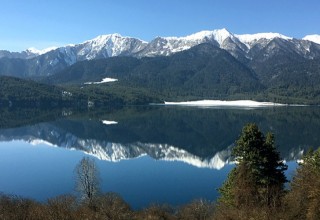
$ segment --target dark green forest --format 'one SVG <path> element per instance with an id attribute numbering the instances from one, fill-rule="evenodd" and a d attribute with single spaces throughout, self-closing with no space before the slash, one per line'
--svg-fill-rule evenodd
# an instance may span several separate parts
<path id="1" fill-rule="evenodd" d="M 44 84 L 29 80 L 5 76 L 0 76 L 0 106 L 7 107 L 39 107 L 43 108 L 62 107 L 70 107 L 84 109 L 91 107 L 111 106 L 112 107 L 126 105 L 148 104 L 147 103 L 157 102 L 157 100 L 150 95 L 147 91 L 143 89 L 119 87 L 114 88 L 106 87 L 103 85 L 99 86 L 89 85 L 84 87 L 72 86 L 57 86 Z"/>

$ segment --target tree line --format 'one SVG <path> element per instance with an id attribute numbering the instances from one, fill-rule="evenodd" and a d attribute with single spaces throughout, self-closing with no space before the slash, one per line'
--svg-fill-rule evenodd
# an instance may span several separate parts
<path id="1" fill-rule="evenodd" d="M 289 186 L 284 172 L 287 167 L 277 151 L 274 137 L 271 133 L 263 134 L 256 124 L 247 124 L 243 129 L 233 149 L 233 154 L 236 164 L 235 168 L 229 173 L 228 177 L 219 190 L 220 198 L 215 202 L 196 200 L 179 208 L 174 208 L 168 205 L 153 205 L 142 210 L 132 210 L 129 205 L 118 195 L 114 193 L 101 193 L 99 185 L 99 171 L 93 159 L 85 156 L 75 168 L 78 196 L 72 195 L 64 195 L 49 199 L 46 203 L 39 203 L 35 201 L 18 197 L 5 195 L 0 195 L 0 219 L 160 219 L 197 219 L 201 220 L 208 219 L 229 219 L 267 219 L 320 219 L 320 148 L 316 151 L 311 150 L 304 155 Z"/>

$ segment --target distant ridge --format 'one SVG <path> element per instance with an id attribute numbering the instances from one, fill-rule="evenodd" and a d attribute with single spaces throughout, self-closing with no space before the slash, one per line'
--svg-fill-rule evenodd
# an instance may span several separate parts
<path id="1" fill-rule="evenodd" d="M 42 55 L 58 49 L 62 52 L 65 51 L 73 52 L 68 55 L 77 55 L 79 60 L 88 59 L 88 60 L 103 57 L 109 57 L 121 55 L 125 53 L 129 55 L 134 55 L 137 53 L 141 56 L 168 55 L 177 52 L 188 49 L 193 46 L 210 41 L 215 43 L 224 49 L 227 48 L 227 44 L 226 40 L 229 38 L 237 44 L 242 44 L 249 49 L 255 44 L 263 40 L 269 41 L 276 38 L 287 40 L 294 40 L 293 37 L 289 37 L 282 34 L 269 32 L 270 33 L 243 34 L 239 35 L 230 32 L 225 28 L 221 29 L 211 30 L 206 30 L 182 37 L 157 37 L 149 42 L 132 37 L 123 36 L 118 33 L 102 35 L 100 35 L 93 39 L 84 41 L 83 43 L 66 45 L 62 47 L 51 47 L 41 50 L 31 47 L 23 52 L 13 52 L 2 50 L 0 50 L 0 58 L 4 57 L 15 58 L 23 58 L 27 59 Z M 299 41 L 303 40 L 315 43 L 320 44 L 320 35 L 308 35 L 300 39 L 295 39 Z M 147 50 L 154 46 L 155 42 L 161 42 L 161 45 L 157 46 L 158 51 L 141 52 Z M 28 55 L 22 55 L 24 54 L 30 54 Z"/>
<path id="2" fill-rule="evenodd" d="M 67 67 L 80 61 L 97 59 L 120 56 L 144 57 L 167 56 L 186 50 L 203 43 L 208 43 L 218 47 L 227 51 L 242 62 L 246 62 L 255 58 L 258 53 L 275 41 L 285 47 L 286 50 L 291 51 L 307 59 L 314 59 L 320 57 L 320 35 L 309 35 L 301 39 L 297 39 L 278 33 L 267 33 L 247 34 L 237 35 L 224 28 L 223 29 L 209 30 L 202 31 L 183 37 L 158 37 L 148 42 L 135 38 L 122 36 L 119 34 L 110 34 L 97 36 L 96 38 L 77 44 L 72 44 L 57 48 L 53 47 L 42 50 L 41 51 L 34 48 L 30 48 L 19 53 L 0 50 L 0 58 L 16 58 L 25 60 L 25 68 L 23 74 L 14 68 L 8 60 L 6 64 L 0 63 L 2 65 L 9 65 L 4 67 L 5 71 L 0 69 L 0 75 L 25 76 L 45 76 L 54 74 L 62 70 Z"/>

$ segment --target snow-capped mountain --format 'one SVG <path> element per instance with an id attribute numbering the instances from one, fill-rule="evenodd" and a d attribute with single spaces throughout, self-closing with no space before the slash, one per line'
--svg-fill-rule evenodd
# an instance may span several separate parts
<path id="1" fill-rule="evenodd" d="M 6 57 L 7 58 L 12 58 L 27 59 L 31 59 L 41 55 L 49 52 L 53 50 L 57 49 L 57 47 L 51 47 L 41 50 L 39 50 L 35 48 L 31 47 L 24 51 L 20 52 L 12 52 L 4 50 L 0 50 L 0 58 Z"/>
<path id="2" fill-rule="evenodd" d="M 226 29 L 220 29 L 209 31 L 203 31 L 182 37 L 158 37 L 149 42 L 130 37 L 124 37 L 119 34 L 102 35 L 79 44 L 65 46 L 58 48 L 49 48 L 41 51 L 31 48 L 20 53 L 5 51 L 0 51 L 0 57 L 27 59 L 25 66 L 30 69 L 25 70 L 25 76 L 36 75 L 40 75 L 45 76 L 54 74 L 79 61 L 121 56 L 145 57 L 164 56 L 168 56 L 183 51 L 200 44 L 205 43 L 211 44 L 227 51 L 241 62 L 246 63 L 256 59 L 256 57 L 262 56 L 267 59 L 280 51 L 284 51 L 298 55 L 305 59 L 312 59 L 320 57 L 320 35 L 311 35 L 307 36 L 302 39 L 297 39 L 283 35 L 279 33 L 269 33 L 247 34 L 238 35 L 230 32 Z M 13 73 L 15 71 L 9 70 Z"/>
<path id="3" fill-rule="evenodd" d="M 144 50 L 140 51 L 137 55 L 138 57 L 151 56 L 167 56 L 177 52 L 183 51 L 189 49 L 194 46 L 204 43 L 208 43 L 216 46 L 226 50 L 236 57 L 242 56 L 238 51 L 246 51 L 247 49 L 243 43 L 239 41 L 239 40 L 236 36 L 225 29 L 218 29 L 220 30 L 206 31 L 202 31 L 188 36 L 182 37 L 158 37 L 150 42 L 145 48 Z"/>
<path id="4" fill-rule="evenodd" d="M 95 38 L 91 40 L 86 41 L 80 44 L 70 45 L 53 50 L 48 53 L 44 54 L 44 58 L 52 63 L 52 59 L 58 59 L 59 62 L 62 62 L 68 65 L 71 65 L 79 61 L 88 60 L 118 56 L 130 56 L 142 50 L 147 44 L 147 42 L 137 39 L 129 37 L 123 37 L 119 34 L 111 34 L 109 35 L 102 35 Z"/>
<path id="5" fill-rule="evenodd" d="M 245 58 L 250 59 L 248 60 L 254 59 L 255 53 L 271 45 L 272 48 L 276 47 L 274 41 L 279 41 L 286 45 L 287 48 L 304 57 L 309 59 L 318 56 L 318 53 L 313 51 L 320 51 L 320 46 L 316 36 L 310 37 L 306 39 L 301 39 L 301 40 L 286 36 L 279 33 L 269 33 L 247 34 L 240 35 L 234 34 L 225 29 L 218 29 L 220 30 L 207 31 L 203 31 L 184 37 L 158 37 L 150 42 L 143 50 L 138 53 L 138 57 L 151 56 L 167 56 L 177 52 L 189 49 L 194 46 L 204 43 L 212 44 L 222 49 L 225 49 L 235 57 L 240 59 L 241 61 Z"/>
<path id="6" fill-rule="evenodd" d="M 59 47 L 52 47 L 46 48 L 42 50 L 39 50 L 35 48 L 31 47 L 32 48 L 28 48 L 26 51 L 27 53 L 32 54 L 36 56 L 44 54 L 53 50 L 57 49 Z"/>
<path id="7" fill-rule="evenodd" d="M 28 49 L 28 50 L 20 52 L 12 52 L 5 50 L 0 50 L 0 60 L 1 58 L 18 59 L 29 59 L 34 58 L 40 55 L 41 54 L 35 53 L 34 52 L 34 51 Z"/>
<path id="8" fill-rule="evenodd" d="M 211 43 L 217 46 L 221 46 L 225 39 L 233 36 L 225 28 L 220 30 L 208 31 L 203 31 L 184 37 L 158 37 L 151 41 L 144 50 L 140 52 L 139 56 L 167 56 L 172 54 L 178 52 L 189 49 L 194 46 L 203 43 Z"/>
<path id="9" fill-rule="evenodd" d="M 266 47 L 269 43 L 275 39 L 281 39 L 282 41 L 289 42 L 295 47 L 297 51 L 302 50 L 310 51 L 310 48 L 313 43 L 319 43 L 319 36 L 313 35 L 300 40 L 277 33 L 265 33 L 251 34 L 237 35 L 230 32 L 226 29 L 217 29 L 219 30 L 207 31 L 203 31 L 183 37 L 158 37 L 148 43 L 139 39 L 128 37 L 123 37 L 119 34 L 103 35 L 99 36 L 96 38 L 77 45 L 71 45 L 60 49 L 60 52 L 67 51 L 67 49 L 73 50 L 74 54 L 70 53 L 66 53 L 66 55 L 77 57 L 72 60 L 86 60 L 124 55 L 129 56 L 136 56 L 140 57 L 151 56 L 167 56 L 177 52 L 189 49 L 194 46 L 204 43 L 209 43 L 226 50 L 236 57 L 240 57 L 240 54 L 249 56 L 251 49 L 257 45 L 260 49 Z M 310 43 L 304 42 L 306 39 Z"/>
<path id="10" fill-rule="evenodd" d="M 81 44 L 76 46 L 78 59 L 83 60 L 88 60 L 92 59 L 101 58 L 111 57 L 123 55 L 131 55 L 136 53 L 142 50 L 147 44 L 147 42 L 138 39 L 127 37 L 123 37 L 119 34 L 113 34 L 109 35 L 102 35 L 92 40 L 87 41 Z"/>
<path id="11" fill-rule="evenodd" d="M 28 54 L 27 58 L 43 55 L 50 52 L 55 52 L 59 58 L 64 57 L 66 62 L 70 65 L 78 61 L 87 60 L 117 56 L 136 56 L 140 57 L 151 56 L 167 56 L 177 52 L 189 49 L 194 46 L 204 43 L 209 43 L 226 50 L 236 56 L 240 51 L 245 54 L 250 54 L 249 51 L 256 46 L 260 48 L 266 47 L 269 43 L 275 39 L 279 39 L 283 41 L 289 42 L 296 47 L 296 50 L 305 50 L 309 51 L 312 44 L 320 44 L 320 35 L 309 35 L 300 40 L 277 33 L 268 33 L 246 34 L 239 35 L 229 32 L 226 28 L 209 31 L 203 31 L 182 37 L 158 37 L 148 43 L 148 42 L 138 39 L 130 37 L 124 37 L 118 34 L 101 35 L 91 40 L 86 41 L 82 43 L 73 45 L 68 45 L 60 48 L 52 47 L 42 50 L 38 50 L 34 48 L 30 48 L 22 52 Z M 3 54 L 2 57 L 7 56 Z"/>
<path id="12" fill-rule="evenodd" d="M 292 40 L 293 38 L 285 36 L 281 34 L 277 33 L 259 33 L 255 34 L 250 34 L 236 35 L 236 36 L 239 40 L 241 42 L 246 45 L 248 49 L 250 49 L 257 44 L 261 44 L 261 46 L 265 46 L 272 40 L 276 38 L 282 39 L 285 40 Z"/>
<path id="13" fill-rule="evenodd" d="M 27 61 L 32 68 L 31 69 L 32 73 L 26 75 L 51 75 L 79 61 L 97 59 L 112 57 L 117 56 L 131 56 L 142 50 L 148 43 L 138 39 L 127 37 L 123 37 L 118 34 L 111 34 L 109 35 L 102 35 L 95 38 L 91 40 L 86 41 L 80 44 L 70 45 L 58 48 L 48 48 L 47 52 L 30 49 L 22 53 L 33 53 L 32 59 Z"/>
<path id="14" fill-rule="evenodd" d="M 102 35 L 79 44 L 71 45 L 66 45 L 66 46 L 57 48 L 53 47 L 42 50 L 38 50 L 34 48 L 30 48 L 20 53 L 15 52 L 3 51 L 0 50 L 0 59 L 5 57 L 8 58 L 17 58 L 22 59 L 21 67 L 15 69 L 16 65 L 8 64 L 9 60 L 5 62 L 10 66 L 6 70 L 13 76 L 21 76 L 21 69 L 23 69 L 23 75 L 28 77 L 33 76 L 49 76 L 79 61 L 97 59 L 119 56 L 132 56 L 142 50 L 147 44 L 147 42 L 137 39 L 129 37 L 123 37 L 118 34 L 112 34 L 108 35 Z M 9 75 L 6 72 L 4 75 Z M 1 72 L 0 75 L 3 75 Z"/>

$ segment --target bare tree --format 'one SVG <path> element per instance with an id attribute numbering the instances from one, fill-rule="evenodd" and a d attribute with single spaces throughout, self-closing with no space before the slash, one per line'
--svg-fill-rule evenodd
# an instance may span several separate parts
<path id="1" fill-rule="evenodd" d="M 94 159 L 88 157 L 84 157 L 75 168 L 76 178 L 76 189 L 80 194 L 82 200 L 85 200 L 91 202 L 94 197 L 98 194 L 100 181 L 99 180 L 99 174 L 98 169 L 95 163 Z"/>

